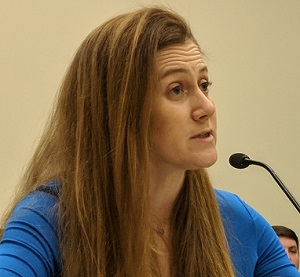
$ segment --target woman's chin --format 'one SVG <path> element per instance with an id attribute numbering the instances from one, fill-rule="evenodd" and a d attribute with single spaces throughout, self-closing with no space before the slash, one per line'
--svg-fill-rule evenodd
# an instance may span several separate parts
<path id="1" fill-rule="evenodd" d="M 217 152 L 213 152 L 208 155 L 201 155 L 201 157 L 197 157 L 197 158 L 192 169 L 190 170 L 194 170 L 204 168 L 208 168 L 215 164 L 217 160 Z"/>

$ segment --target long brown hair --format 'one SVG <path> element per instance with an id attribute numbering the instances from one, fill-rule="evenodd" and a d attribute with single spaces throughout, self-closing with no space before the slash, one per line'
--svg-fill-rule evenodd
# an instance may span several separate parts
<path id="1" fill-rule="evenodd" d="M 154 7 L 141 9 L 117 16 L 103 24 L 88 35 L 78 50 L 63 81 L 54 111 L 34 156 L 22 181 L 22 188 L 17 197 L 16 202 L 37 186 L 52 179 L 57 179 L 61 183 L 59 203 L 59 232 L 62 260 L 63 277 L 89 276 L 148 277 L 161 276 L 149 210 L 148 195 L 150 134 L 149 125 L 153 100 L 153 89 L 155 85 L 154 56 L 160 49 L 173 44 L 184 43 L 188 38 L 196 41 L 184 19 L 175 13 L 164 8 Z M 187 172 L 183 188 L 175 204 L 172 219 L 172 276 L 191 277 L 208 276 L 213 277 L 234 276 L 228 248 L 216 199 L 205 170 Z"/>

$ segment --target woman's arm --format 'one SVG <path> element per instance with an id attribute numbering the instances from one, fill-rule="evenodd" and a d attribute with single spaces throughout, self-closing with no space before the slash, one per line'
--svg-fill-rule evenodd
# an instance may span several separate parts
<path id="1" fill-rule="evenodd" d="M 60 266 L 59 248 L 57 232 L 57 218 L 56 207 L 57 199 L 49 193 L 35 191 L 26 196 L 16 207 L 5 228 L 3 236 L 0 245 L 0 276 L 12 277 L 21 276 L 27 276 L 48 277 L 59 276 Z"/>

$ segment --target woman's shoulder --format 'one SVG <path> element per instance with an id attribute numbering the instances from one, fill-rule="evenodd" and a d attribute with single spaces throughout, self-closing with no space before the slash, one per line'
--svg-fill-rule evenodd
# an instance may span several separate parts
<path id="1" fill-rule="evenodd" d="M 233 208 L 244 204 L 240 197 L 237 195 L 228 191 L 217 189 L 215 189 L 215 193 L 220 209 L 235 209 Z"/>
<path id="2" fill-rule="evenodd" d="M 215 193 L 219 206 L 227 238 L 231 251 L 233 261 L 237 270 L 244 276 L 299 276 L 287 257 L 273 229 L 264 217 L 237 195 L 227 191 L 215 189 Z"/>
<path id="3" fill-rule="evenodd" d="M 219 189 L 214 189 L 215 193 L 216 196 L 219 203 L 222 204 L 227 203 L 229 201 L 233 201 L 234 203 L 238 202 L 236 203 L 240 202 L 241 198 L 238 195 L 231 192 Z"/>
<path id="4" fill-rule="evenodd" d="M 58 236 L 58 194 L 56 193 L 59 188 L 59 184 L 55 182 L 51 182 L 39 187 L 28 194 L 17 204 L 5 227 L 0 246 L 0 275 L 4 276 L 8 271 L 13 270 L 19 274 L 18 276 L 56 276 L 55 273 L 60 271 L 60 260 Z M 30 266 L 34 263 L 35 267 Z"/>
<path id="5" fill-rule="evenodd" d="M 42 192 L 47 193 L 57 198 L 59 198 L 60 190 L 60 183 L 57 181 L 53 180 L 37 187 L 34 192 Z"/>
<path id="6" fill-rule="evenodd" d="M 56 228 L 57 222 L 57 206 L 59 194 L 59 183 L 55 181 L 51 181 L 38 187 L 23 198 L 16 206 L 9 220 L 9 221 L 24 220 L 35 223 L 39 224 L 42 222 L 46 222 Z"/>
<path id="7" fill-rule="evenodd" d="M 221 215 L 224 224 L 225 230 L 235 233 L 235 237 L 240 237 L 240 240 L 244 240 L 243 236 L 247 235 L 248 242 L 252 240 L 254 242 L 261 239 L 259 238 L 266 232 L 273 236 L 274 231 L 272 229 L 270 225 L 264 217 L 251 206 L 248 204 L 236 194 L 227 191 L 221 190 L 215 190 L 216 196 L 218 202 Z"/>
<path id="8" fill-rule="evenodd" d="M 215 194 L 218 202 L 221 215 L 223 219 L 227 219 L 231 221 L 237 221 L 243 220 L 243 222 L 249 221 L 249 223 L 253 223 L 253 222 L 261 224 L 265 224 L 266 222 L 264 218 L 251 206 L 248 204 L 236 194 L 225 190 L 215 189 Z"/>

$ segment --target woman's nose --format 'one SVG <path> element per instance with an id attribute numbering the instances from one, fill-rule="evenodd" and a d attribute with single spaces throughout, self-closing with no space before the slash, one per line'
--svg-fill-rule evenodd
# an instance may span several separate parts
<path id="1" fill-rule="evenodd" d="M 199 89 L 195 95 L 195 97 L 191 100 L 192 102 L 193 107 L 192 116 L 195 121 L 204 120 L 212 116 L 215 112 L 215 106 L 213 101 Z"/>

